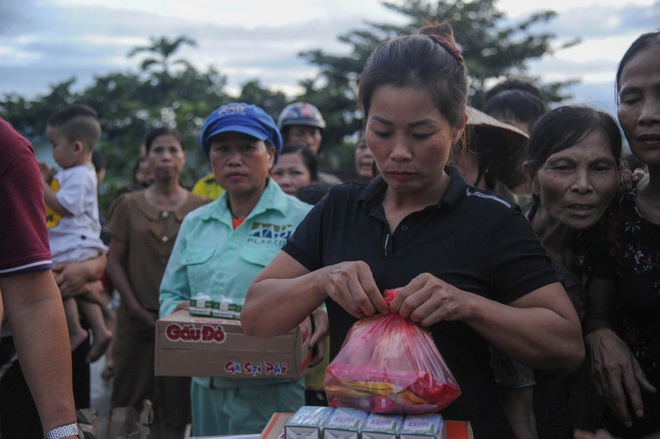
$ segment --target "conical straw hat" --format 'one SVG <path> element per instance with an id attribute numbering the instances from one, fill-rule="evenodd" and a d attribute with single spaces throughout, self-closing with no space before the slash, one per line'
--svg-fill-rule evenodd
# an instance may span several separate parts
<path id="1" fill-rule="evenodd" d="M 475 152 L 480 155 L 489 154 L 491 158 L 488 170 L 490 175 L 506 184 L 510 188 L 514 188 L 523 182 L 521 165 L 527 155 L 527 134 L 514 126 L 500 121 L 468 105 L 467 111 L 468 119 L 467 149 Z"/>

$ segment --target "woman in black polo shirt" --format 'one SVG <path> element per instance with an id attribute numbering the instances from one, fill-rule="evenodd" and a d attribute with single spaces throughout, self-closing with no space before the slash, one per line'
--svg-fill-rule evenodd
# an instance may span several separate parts
<path id="1" fill-rule="evenodd" d="M 445 360 L 461 387 L 462 395 L 441 413 L 447 419 L 471 421 L 476 438 L 512 438 L 510 426 L 497 398 L 495 384 L 489 365 L 489 344 L 494 344 L 512 357 L 535 368 L 574 371 L 585 357 L 577 315 L 554 273 L 549 260 L 526 219 L 517 208 L 491 194 L 467 185 L 459 173 L 446 165 L 450 149 L 462 136 L 466 119 L 467 73 L 461 53 L 457 50 L 449 24 L 424 27 L 419 34 L 399 37 L 380 45 L 369 58 L 360 78 L 358 100 L 365 115 L 367 143 L 375 158 L 380 175 L 368 182 L 337 185 L 309 214 L 277 256 L 252 283 L 242 313 L 243 330 L 252 335 L 272 335 L 288 331 L 325 301 L 330 323 L 331 359 L 336 355 L 351 325 L 358 319 L 380 313 L 397 313 L 428 328 Z M 398 288 L 399 295 L 388 308 L 382 294 L 386 288 Z"/>

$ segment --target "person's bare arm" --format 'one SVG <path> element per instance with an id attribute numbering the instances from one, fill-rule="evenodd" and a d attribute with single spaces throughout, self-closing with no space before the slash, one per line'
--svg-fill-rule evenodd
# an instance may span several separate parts
<path id="1" fill-rule="evenodd" d="M 644 413 L 642 391 L 656 393 L 655 389 L 646 377 L 635 357 L 624 342 L 616 332 L 618 312 L 615 284 L 612 280 L 596 278 L 590 278 L 587 288 L 587 300 L 588 310 L 585 322 L 585 342 L 591 361 L 591 373 L 597 392 L 619 420 L 628 426 L 632 425 L 632 415 L 629 409 L 628 400 L 637 417 L 642 417 Z"/>
<path id="2" fill-rule="evenodd" d="M 329 322 L 327 312 L 321 308 L 317 308 L 310 316 L 313 323 L 313 332 L 310 339 L 310 345 L 313 349 L 312 350 L 313 355 L 309 365 L 310 367 L 320 363 L 322 361 L 325 354 L 325 348 L 326 338 L 329 328 Z"/>
<path id="3" fill-rule="evenodd" d="M 50 167 L 44 162 L 39 162 L 38 164 L 42 179 L 44 202 L 54 211 L 60 215 L 65 216 L 71 216 L 70 212 L 62 206 L 57 197 L 56 193 L 50 186 L 51 183 L 55 174 L 55 169 Z"/>
<path id="4" fill-rule="evenodd" d="M 582 430 L 574 430 L 574 439 L 618 439 L 603 429 L 599 429 L 595 432 L 591 432 Z M 660 430 L 640 438 L 641 439 L 660 439 Z"/>
<path id="5" fill-rule="evenodd" d="M 44 181 L 43 185 L 44 195 L 44 200 L 47 205 L 54 211 L 59 214 L 63 216 L 71 216 L 70 212 L 62 206 L 58 199 L 55 191 Z"/>
<path id="6" fill-rule="evenodd" d="M 57 284 L 63 297 L 71 297 L 90 293 L 95 294 L 99 291 L 96 282 L 102 275 L 106 267 L 107 261 L 106 255 L 102 255 L 98 257 L 79 262 L 72 262 L 54 266 L 53 270 Z"/>
<path id="7" fill-rule="evenodd" d="M 561 284 L 553 283 L 537 289 L 508 304 L 503 304 L 470 292 L 461 290 L 427 273 L 422 273 L 407 285 L 398 289 L 399 293 L 390 305 L 390 310 L 427 327 L 441 321 L 461 321 L 467 324 L 489 342 L 496 346 L 516 360 L 540 370 L 561 370 L 569 372 L 577 369 L 584 359 L 585 353 L 579 319 Z"/>
<path id="8" fill-rule="evenodd" d="M 248 335 L 269 336 L 285 333 L 314 311 L 327 298 L 332 299 L 353 316 L 362 318 L 378 313 L 396 312 L 425 326 L 429 326 L 442 320 L 463 320 L 487 340 L 517 360 L 543 370 L 576 370 L 584 359 L 584 347 L 578 316 L 560 284 L 556 283 L 538 289 L 507 305 L 458 289 L 426 273 L 418 276 L 406 286 L 399 289 L 399 294 L 389 308 L 376 285 L 368 265 L 359 261 L 344 262 L 311 272 L 285 252 L 281 251 L 250 285 L 241 315 L 243 329 Z M 531 332 L 530 327 L 539 329 Z"/>
<path id="9" fill-rule="evenodd" d="M 583 430 L 574 430 L 574 439 L 616 439 L 604 429 L 599 429 L 595 432 L 591 432 Z"/>
<path id="10" fill-rule="evenodd" d="M 516 439 L 538 439 L 535 416 L 533 408 L 533 397 L 534 387 L 532 386 L 517 388 L 508 387 L 503 385 L 497 385 L 497 391 L 499 400 L 506 414 Z"/>
<path id="11" fill-rule="evenodd" d="M 85 286 L 85 292 L 75 297 L 84 301 L 93 303 L 101 306 L 105 306 L 104 297 L 105 293 L 103 283 L 99 280 L 97 280 L 92 282 L 88 282 Z"/>
<path id="12" fill-rule="evenodd" d="M 281 334 L 290 330 L 311 314 L 328 298 L 334 300 L 355 317 L 362 318 L 381 312 L 387 313 L 388 307 L 376 285 L 370 269 L 366 263 L 359 261 L 343 262 L 311 272 L 285 252 L 280 251 L 275 257 L 254 280 L 248 289 L 245 303 L 240 315 L 243 328 L 247 335 L 269 336 Z"/>
<path id="13" fill-rule="evenodd" d="M 71 352 L 61 296 L 50 270 L 44 270 L 10 277 L 0 278 L 0 289 L 12 332 L 20 364 L 36 405 L 44 431 L 75 422 L 76 418 L 72 386 Z"/>

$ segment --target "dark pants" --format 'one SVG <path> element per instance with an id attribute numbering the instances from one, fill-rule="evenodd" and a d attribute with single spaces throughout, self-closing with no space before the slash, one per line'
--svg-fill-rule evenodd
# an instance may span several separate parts
<path id="1" fill-rule="evenodd" d="M 171 426 L 185 427 L 192 420 L 190 399 L 191 385 L 191 379 L 187 377 L 155 377 L 154 372 L 155 342 L 155 331 L 151 329 L 146 329 L 132 318 L 126 308 L 121 306 L 117 314 L 117 328 L 114 349 L 114 357 L 116 373 L 114 378 L 111 402 L 112 407 L 132 406 L 139 412 L 145 399 L 151 400 L 154 404 L 155 420 L 162 419 Z M 153 311 L 155 318 L 158 312 Z"/>
<path id="2" fill-rule="evenodd" d="M 15 361 L 0 380 L 0 437 L 8 439 L 42 439 L 44 435 L 38 413 L 18 361 Z M 89 342 L 85 342 L 72 353 L 73 379 L 73 387 L 76 409 L 90 407 L 90 368 L 85 359 L 89 350 Z M 3 364 L 11 358 L 15 351 L 12 337 L 3 337 L 0 342 L 0 359 Z"/>

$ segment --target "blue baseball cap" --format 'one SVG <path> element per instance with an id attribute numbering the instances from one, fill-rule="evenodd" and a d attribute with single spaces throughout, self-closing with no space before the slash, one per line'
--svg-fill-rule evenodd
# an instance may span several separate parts
<path id="1" fill-rule="evenodd" d="M 239 132 L 253 137 L 274 146 L 276 150 L 274 161 L 276 163 L 283 145 L 283 141 L 279 130 L 273 118 L 267 114 L 264 110 L 257 106 L 240 102 L 235 102 L 221 106 L 212 112 L 204 124 L 200 137 L 200 148 L 205 157 L 209 160 L 210 141 L 212 137 L 218 134 L 226 132 Z"/>

